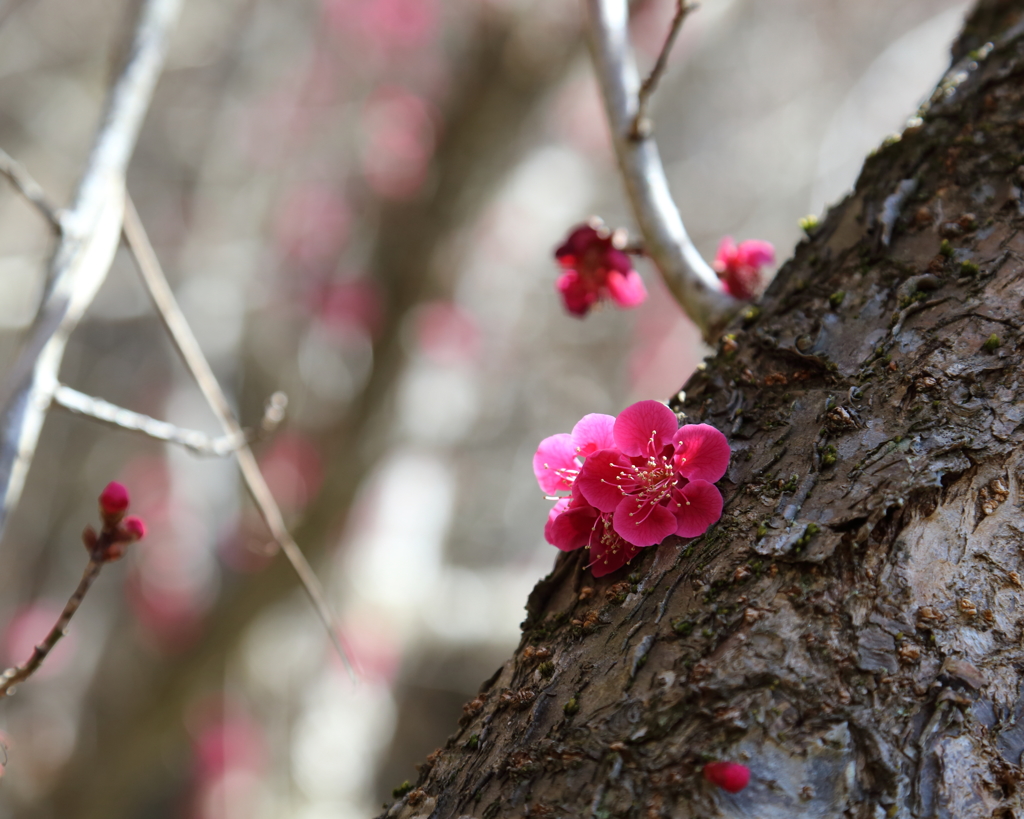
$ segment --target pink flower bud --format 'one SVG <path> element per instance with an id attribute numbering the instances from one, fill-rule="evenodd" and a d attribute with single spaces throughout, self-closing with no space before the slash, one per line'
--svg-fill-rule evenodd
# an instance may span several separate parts
<path id="1" fill-rule="evenodd" d="M 709 782 L 731 793 L 737 793 L 747 787 L 750 779 L 750 770 L 747 766 L 734 762 L 720 761 L 707 763 L 703 769 L 703 776 Z"/>
<path id="2" fill-rule="evenodd" d="M 125 518 L 122 525 L 127 534 L 130 536 L 132 541 L 138 541 L 145 537 L 146 532 L 146 528 L 142 519 L 136 516 L 130 516 Z"/>
<path id="3" fill-rule="evenodd" d="M 129 495 L 125 486 L 119 482 L 111 481 L 105 488 L 99 497 L 99 507 L 104 516 L 113 516 L 121 514 L 126 511 L 129 505 Z"/>
<path id="4" fill-rule="evenodd" d="M 774 263 L 774 248 L 770 243 L 758 240 L 748 240 L 736 245 L 731 237 L 727 236 L 722 239 L 712 266 L 722 280 L 725 291 L 737 299 L 752 300 L 761 288 L 763 283 L 761 268 Z"/>

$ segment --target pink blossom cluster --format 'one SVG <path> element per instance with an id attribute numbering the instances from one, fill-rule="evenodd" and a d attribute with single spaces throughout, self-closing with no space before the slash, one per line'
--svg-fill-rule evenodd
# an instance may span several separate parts
<path id="1" fill-rule="evenodd" d="M 627 564 L 641 549 L 661 542 L 671 534 L 692 538 L 703 533 L 722 516 L 723 499 L 714 483 L 724 475 L 730 459 L 730 447 L 723 433 L 706 424 L 689 424 L 679 427 L 675 414 L 660 402 L 649 400 L 633 404 L 616 417 L 593 413 L 578 421 L 571 434 L 552 435 L 541 442 L 532 462 L 541 490 L 558 498 L 545 527 L 546 540 L 565 552 L 585 547 L 591 550 L 589 565 L 596 577 L 608 574 Z"/>
<path id="2" fill-rule="evenodd" d="M 555 252 L 555 256 L 564 271 L 557 281 L 556 286 L 569 313 L 582 318 L 600 301 L 609 299 L 622 308 L 631 308 L 639 305 L 647 298 L 647 292 L 640 276 L 633 268 L 629 256 L 615 245 L 612 234 L 599 220 L 574 228 L 566 240 Z"/>
<path id="3" fill-rule="evenodd" d="M 762 282 L 761 268 L 774 263 L 774 246 L 769 242 L 757 240 L 747 240 L 736 245 L 731 236 L 726 236 L 721 241 L 713 265 L 721 280 L 726 291 L 735 298 L 745 300 L 752 300 L 761 288 Z"/>

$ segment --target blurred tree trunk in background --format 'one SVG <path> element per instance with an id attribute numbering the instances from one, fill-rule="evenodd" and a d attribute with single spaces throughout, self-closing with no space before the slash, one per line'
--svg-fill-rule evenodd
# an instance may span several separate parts
<path id="1" fill-rule="evenodd" d="M 922 119 L 868 160 L 854 192 L 801 243 L 759 306 L 749 310 L 707 365 L 690 380 L 676 410 L 726 431 L 733 448 L 723 519 L 700 539 L 648 549 L 629 569 L 597 581 L 585 570 L 585 553 L 566 553 L 531 595 L 520 648 L 466 707 L 462 728 L 421 767 L 420 781 L 385 814 L 394 817 L 628 816 L 637 817 L 1011 817 L 1020 810 L 1024 704 L 1022 635 L 1024 378 L 1021 369 L 1024 280 L 1024 154 L 1024 40 L 1017 31 L 995 48 L 986 47 L 1022 20 L 1022 0 L 982 0 L 953 51 L 958 69 L 947 76 Z M 714 759 L 741 761 L 752 770 L 751 784 L 734 796 L 702 780 L 701 764 Z"/>
<path id="2" fill-rule="evenodd" d="M 473 218 L 529 144 L 535 111 L 581 50 L 578 30 L 540 54 L 530 41 L 537 36 L 530 22 L 513 13 L 483 18 L 458 61 L 457 82 L 450 92 L 434 163 L 435 182 L 429 195 L 380 207 L 369 265 L 371 277 L 384 297 L 369 382 L 321 438 L 324 463 L 330 466 L 318 498 L 306 510 L 296 536 L 313 562 L 332 546 L 361 483 L 388 446 L 394 415 L 394 387 L 408 356 L 408 340 L 402 332 L 415 308 L 433 299 L 450 299 L 460 248 L 458 230 Z M 139 659 L 138 672 L 159 683 L 141 686 L 113 666 L 100 671 L 91 693 L 98 713 L 94 734 L 86 737 L 92 751 L 76 756 L 41 809 L 43 815 L 86 817 L 128 816 L 172 794 L 182 785 L 173 763 L 161 774 L 161 761 L 183 755 L 187 739 L 181 715 L 198 690 L 217 686 L 225 660 L 251 621 L 268 606 L 296 589 L 295 575 L 283 567 L 229 585 L 207 617 L 209 627 L 187 657 Z M 250 387 L 260 397 L 273 389 Z"/>

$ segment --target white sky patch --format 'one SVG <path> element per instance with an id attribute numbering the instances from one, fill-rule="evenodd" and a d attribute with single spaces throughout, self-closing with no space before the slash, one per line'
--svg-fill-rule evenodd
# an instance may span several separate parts
<path id="1" fill-rule="evenodd" d="M 370 523 L 352 545 L 348 572 L 351 585 L 363 599 L 391 608 L 397 614 L 411 614 L 430 595 L 441 573 L 444 540 L 447 533 L 455 494 L 454 477 L 445 460 L 429 454 L 405 450 L 397 452 L 378 471 L 373 490 L 374 506 Z"/>

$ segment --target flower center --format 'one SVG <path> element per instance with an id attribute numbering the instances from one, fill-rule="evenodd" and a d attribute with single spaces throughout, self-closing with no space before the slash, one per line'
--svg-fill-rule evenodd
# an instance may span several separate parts
<path id="1" fill-rule="evenodd" d="M 676 483 L 677 476 L 670 459 L 664 456 L 654 456 L 639 464 L 630 464 L 622 468 L 616 477 L 618 486 L 624 495 L 636 495 L 642 504 L 656 504 L 668 497 Z"/>

